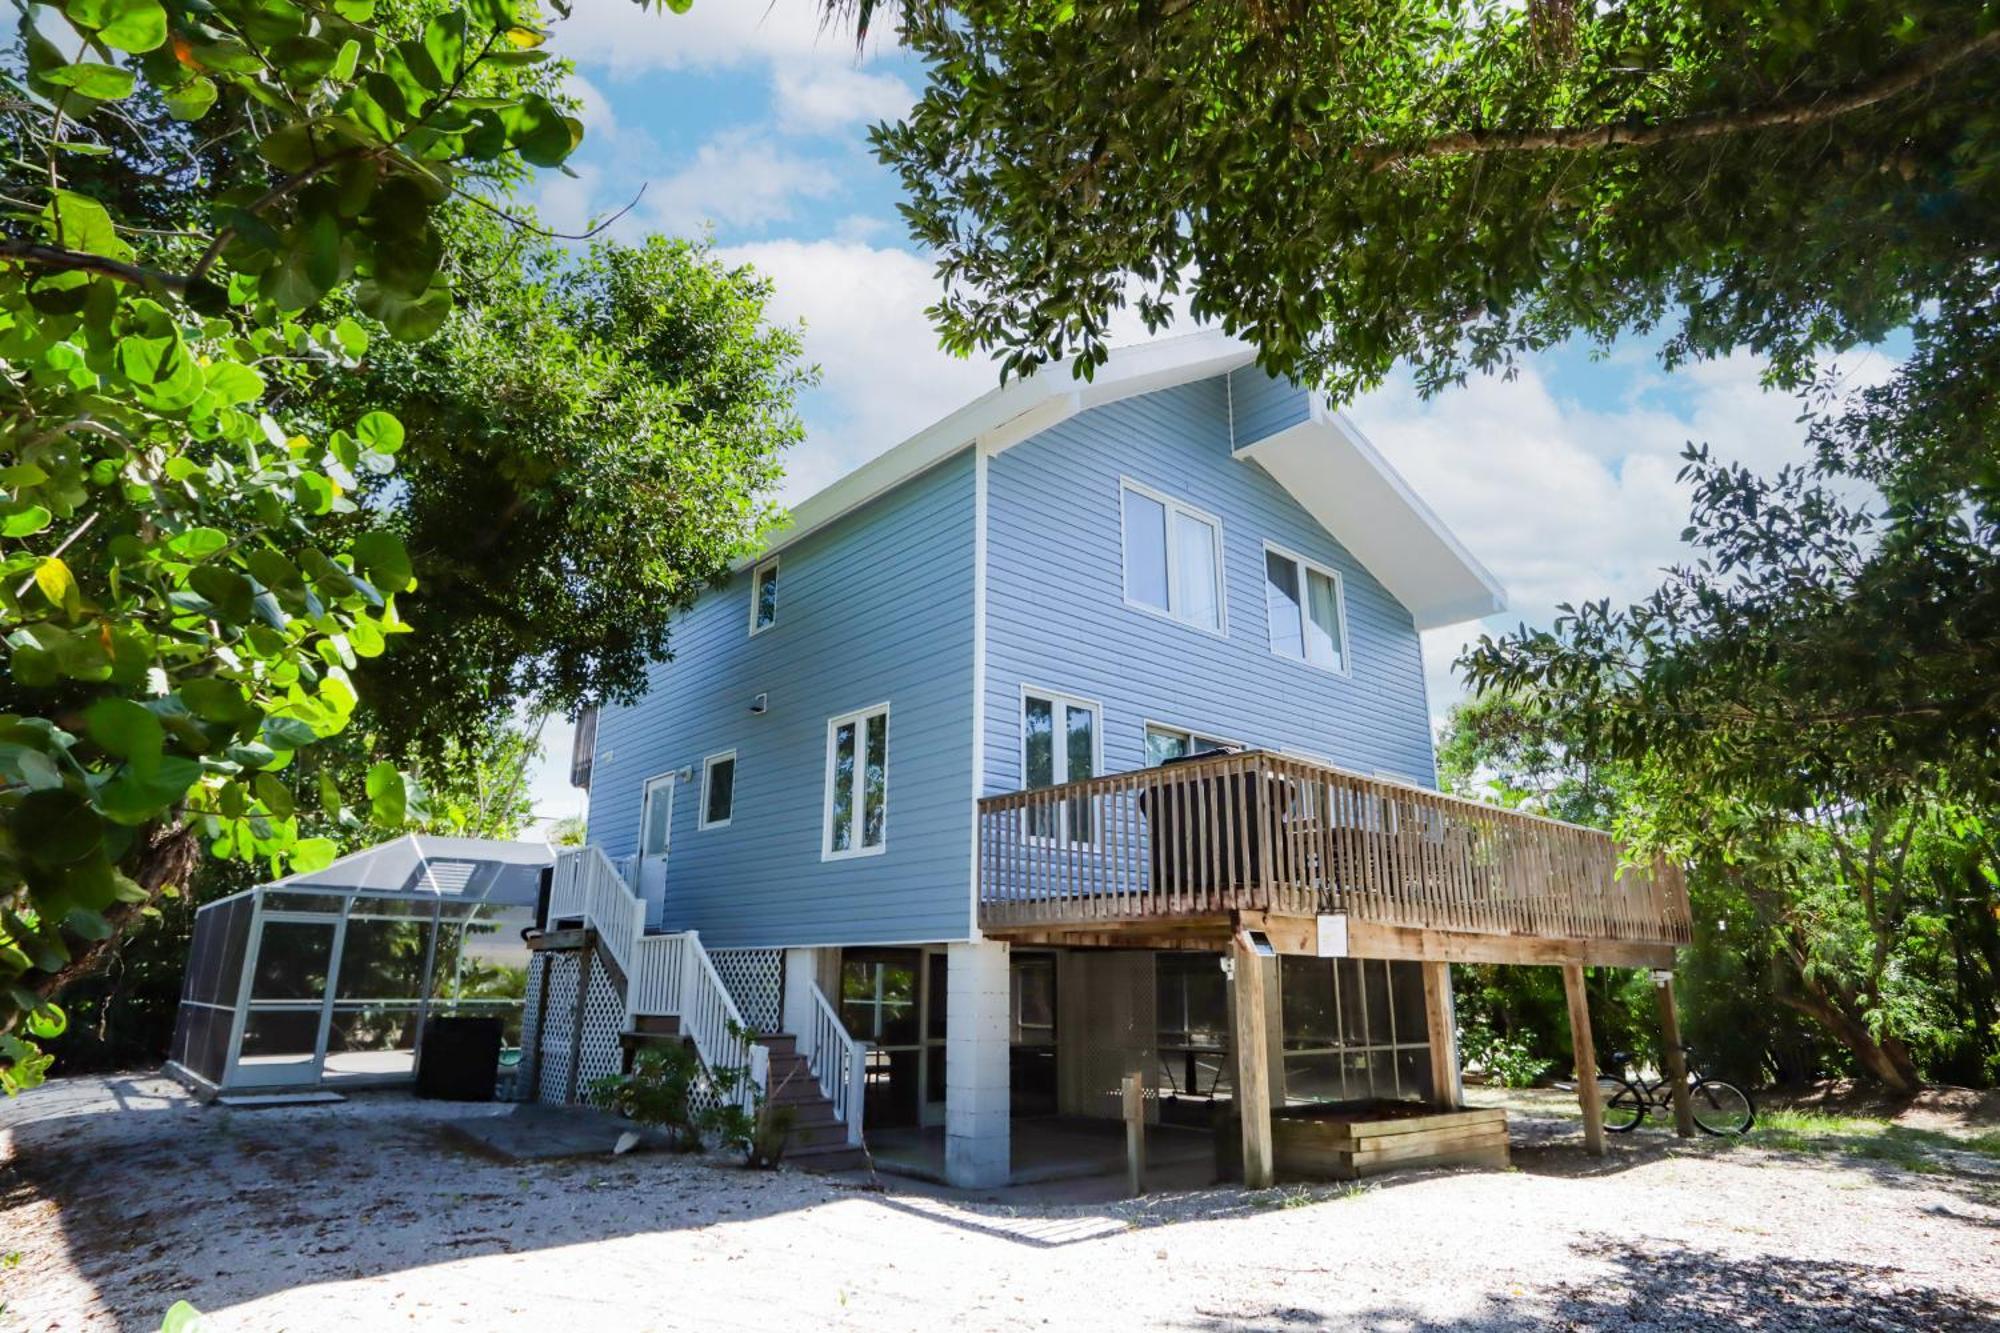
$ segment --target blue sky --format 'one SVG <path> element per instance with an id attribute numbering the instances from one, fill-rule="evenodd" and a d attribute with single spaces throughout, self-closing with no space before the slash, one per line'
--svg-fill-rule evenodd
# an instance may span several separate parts
<path id="1" fill-rule="evenodd" d="M 896 210 L 898 184 L 866 148 L 866 126 L 908 107 L 921 80 L 916 62 L 887 46 L 858 57 L 845 33 L 823 33 L 807 0 L 698 0 L 687 15 L 644 10 L 627 0 L 581 0 L 575 18 L 555 24 L 552 49 L 576 60 L 588 131 L 569 178 L 543 172 L 535 200 L 548 222 L 574 230 L 643 196 L 613 230 L 627 238 L 653 231 L 692 235 L 707 225 L 726 256 L 753 264 L 776 281 L 775 315 L 804 323 L 807 352 L 825 379 L 803 404 L 810 437 L 790 458 L 782 499 L 792 504 L 997 382 L 993 367 L 941 354 L 922 312 L 936 292 L 929 261 L 910 246 Z M 1538 358 L 1512 381 L 1482 380 L 1425 402 L 1398 378 L 1348 408 L 1367 434 L 1510 591 L 1510 612 L 1491 621 L 1430 633 L 1425 644 L 1433 713 L 1440 717 L 1459 692 L 1448 668 L 1463 645 L 1482 631 L 1549 621 L 1558 602 L 1641 596 L 1678 555 L 1688 496 L 1675 480 L 1682 446 L 1697 439 L 1747 463 L 1772 467 L 1798 456 L 1797 404 L 1759 389 L 1757 364 L 1747 356 L 1663 374 L 1650 346 L 1632 344 L 1598 360 L 1575 348 Z M 538 813 L 577 813 L 582 798 L 567 786 L 568 727 L 552 719 L 534 788 Z M 1881 355 L 1861 354 L 1849 368 L 1858 379 L 1876 378 L 1889 364 Z"/>

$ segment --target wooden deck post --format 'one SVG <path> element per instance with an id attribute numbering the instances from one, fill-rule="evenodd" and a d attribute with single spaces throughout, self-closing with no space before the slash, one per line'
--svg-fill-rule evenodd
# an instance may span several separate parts
<path id="1" fill-rule="evenodd" d="M 1684 1138 L 1694 1138 L 1695 1127 L 1688 1085 L 1686 1057 L 1682 1044 L 1672 972 L 1654 971 L 1655 994 L 1662 1037 L 1662 1067 L 1671 1093 L 1677 1136 Z"/>
<path id="2" fill-rule="evenodd" d="M 1144 1194 L 1145 1152 L 1145 1104 L 1143 1075 L 1137 1072 L 1125 1074 L 1122 1084 L 1122 1099 L 1123 1115 L 1126 1129 L 1128 1192 L 1133 1198 Z"/>
<path id="3" fill-rule="evenodd" d="M 1593 1156 L 1604 1156 L 1606 1149 L 1602 1099 L 1590 1022 L 1587 993 L 1583 968 L 1579 963 L 1563 963 L 1562 971 L 1568 1005 L 1577 1090 L 1583 1114 L 1586 1151 Z"/>
<path id="4" fill-rule="evenodd" d="M 1273 1182 L 1273 1154 L 1264 972 L 1270 962 L 1253 948 L 1240 930 L 1233 936 L 1230 953 L 1233 966 L 1234 1016 L 1233 1048 L 1236 1109 L 1241 1127 L 1243 1180 L 1247 1188 L 1268 1188 Z"/>
<path id="5" fill-rule="evenodd" d="M 1438 961 L 1421 962 L 1431 1070 L 1435 1103 L 1441 1107 L 1456 1108 L 1463 1104 L 1460 1088 L 1455 1032 L 1451 1010 L 1449 963 Z"/>

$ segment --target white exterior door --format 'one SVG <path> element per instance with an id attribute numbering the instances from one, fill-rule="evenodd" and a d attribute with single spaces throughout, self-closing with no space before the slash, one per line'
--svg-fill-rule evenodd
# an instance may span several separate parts
<path id="1" fill-rule="evenodd" d="M 676 782 L 675 774 L 668 773 L 646 780 L 643 791 L 637 883 L 640 896 L 646 904 L 646 922 L 649 927 L 658 925 L 663 921 L 668 857 L 672 827 L 672 813 Z"/>

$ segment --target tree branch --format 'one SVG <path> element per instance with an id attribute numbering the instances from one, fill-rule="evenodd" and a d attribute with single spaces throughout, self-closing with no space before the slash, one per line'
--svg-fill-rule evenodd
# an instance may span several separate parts
<path id="1" fill-rule="evenodd" d="M 1803 127 L 1842 117 L 1897 97 L 1963 63 L 1987 56 L 2000 49 L 2000 28 L 1942 48 L 1881 77 L 1811 101 L 1641 124 L 1466 131 L 1440 136 L 1403 148 L 1385 146 L 1365 154 L 1375 158 L 1373 169 L 1378 171 L 1407 161 L 1455 155 L 1550 151 L 1577 152 L 1616 147 L 1643 147 L 1771 129 Z"/>
<path id="2" fill-rule="evenodd" d="M 184 294 L 191 278 L 116 260 L 104 256 L 26 241 L 0 241 L 0 257 L 12 257 L 58 270 L 91 272 L 144 286 L 158 286 L 178 294 Z"/>

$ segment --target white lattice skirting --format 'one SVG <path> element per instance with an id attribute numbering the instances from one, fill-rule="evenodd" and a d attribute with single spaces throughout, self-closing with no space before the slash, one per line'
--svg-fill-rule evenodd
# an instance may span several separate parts
<path id="1" fill-rule="evenodd" d="M 567 951 L 547 954 L 547 1006 L 541 1001 L 542 965 L 531 966 L 525 1009 L 523 1041 L 524 1059 L 536 1059 L 535 1087 L 527 1094 L 544 1103 L 559 1104 L 570 1101 L 572 1041 L 576 1033 L 576 1005 L 581 953 Z M 592 1081 L 619 1073 L 622 1061 L 620 1038 L 624 1020 L 624 1003 L 604 967 L 592 967 L 585 995 L 581 1038 L 576 1044 L 575 1101 L 587 1101 Z"/>
<path id="2" fill-rule="evenodd" d="M 782 1031 L 783 951 L 776 949 L 728 949 L 711 951 L 710 955 L 720 979 L 751 1029 L 761 1035 Z"/>

